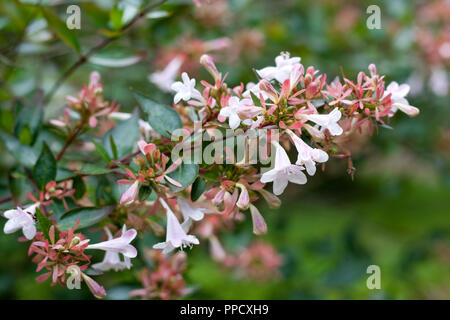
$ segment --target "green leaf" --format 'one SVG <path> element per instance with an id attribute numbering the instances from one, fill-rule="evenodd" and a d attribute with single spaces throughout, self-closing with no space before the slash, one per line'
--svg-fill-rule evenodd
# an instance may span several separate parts
<path id="1" fill-rule="evenodd" d="M 111 173 L 113 170 L 100 166 L 93 164 L 88 164 L 90 163 L 86 164 L 78 171 L 78 174 L 85 175 L 102 175 Z"/>
<path id="2" fill-rule="evenodd" d="M 113 210 L 115 206 L 100 207 L 102 208 L 89 207 L 77 208 L 69 211 L 63 215 L 57 225 L 60 230 L 66 230 L 74 226 L 77 220 L 80 219 L 80 223 L 77 229 L 82 229 L 93 225 L 99 222 L 109 215 Z"/>
<path id="3" fill-rule="evenodd" d="M 141 186 L 139 190 L 139 194 L 138 197 L 139 201 L 146 201 L 152 192 L 152 187 L 150 186 Z"/>
<path id="4" fill-rule="evenodd" d="M 18 138 L 19 138 L 19 141 L 26 145 L 30 145 L 32 142 L 32 136 L 31 131 L 28 125 L 25 125 L 21 131 Z"/>
<path id="5" fill-rule="evenodd" d="M 250 94 L 253 102 L 255 106 L 262 107 L 261 102 L 259 97 L 251 91 L 250 90 Z"/>
<path id="6" fill-rule="evenodd" d="M 82 177 L 80 176 L 78 176 L 73 179 L 73 189 L 75 189 L 74 197 L 77 199 L 81 199 L 85 193 L 86 191 L 86 186 L 84 181 Z"/>
<path id="7" fill-rule="evenodd" d="M 49 233 L 50 228 L 53 224 L 51 220 L 44 215 L 40 210 L 38 207 L 36 210 L 36 217 L 39 223 L 40 229 L 43 233 L 46 239 L 50 240 Z"/>
<path id="8" fill-rule="evenodd" d="M 110 22 L 112 26 L 115 30 L 119 30 L 122 26 L 122 23 L 123 11 L 118 8 L 117 4 L 115 4 L 111 10 L 109 14 L 110 18 Z"/>
<path id="9" fill-rule="evenodd" d="M 33 169 L 33 177 L 36 183 L 40 190 L 44 190 L 47 183 L 53 180 L 55 180 L 57 171 L 57 164 L 55 159 L 52 153 L 47 144 L 43 142 L 42 150 L 40 155 Z"/>
<path id="10" fill-rule="evenodd" d="M 44 8 L 42 9 L 44 17 L 47 21 L 49 26 L 56 35 L 67 44 L 72 47 L 75 51 L 80 52 L 80 46 L 77 39 L 75 31 L 68 29 L 65 23 L 54 13 L 50 10 Z"/>
<path id="11" fill-rule="evenodd" d="M 203 178 L 197 177 L 192 186 L 191 195 L 191 200 L 194 202 L 199 199 L 201 195 L 202 195 L 206 188 L 206 183 Z"/>
<path id="12" fill-rule="evenodd" d="M 5 146 L 8 150 L 18 162 L 28 168 L 33 167 L 38 157 L 38 152 L 34 149 L 28 146 L 23 144 L 13 136 L 10 135 L 0 130 L 0 138 L 5 142 Z"/>
<path id="13" fill-rule="evenodd" d="M 140 105 L 148 116 L 148 121 L 152 128 L 160 134 L 168 138 L 170 138 L 173 131 L 182 127 L 182 123 L 180 117 L 177 112 L 173 109 L 160 104 L 137 92 L 134 92 L 134 95 Z"/>
<path id="14" fill-rule="evenodd" d="M 116 160 L 117 160 L 118 156 L 117 146 L 116 146 L 113 135 L 110 135 L 110 143 L 113 155 L 113 159 Z"/>
<path id="15" fill-rule="evenodd" d="M 70 179 L 75 177 L 76 175 L 76 173 L 75 172 L 65 168 L 62 168 L 58 167 L 57 170 L 55 181 L 58 182 Z"/>
<path id="16" fill-rule="evenodd" d="M 94 140 L 92 141 L 95 146 L 96 150 L 100 155 L 104 161 L 108 164 L 111 162 L 111 159 L 108 153 L 104 147 L 99 143 Z"/>
<path id="17" fill-rule="evenodd" d="M 138 141 L 140 136 L 140 133 L 138 121 L 138 117 L 135 115 L 129 119 L 119 122 L 115 128 L 107 132 L 104 137 L 103 141 L 103 145 L 110 155 L 113 154 L 113 148 L 111 144 L 111 140 L 110 136 L 112 135 L 114 140 L 117 152 L 117 157 L 120 158 L 132 153 L 132 152 Z"/>
<path id="18" fill-rule="evenodd" d="M 173 191 L 178 192 L 184 190 L 194 182 L 198 175 L 199 167 L 197 164 L 189 164 L 181 163 L 181 165 L 174 171 L 167 175 L 172 178 L 181 184 L 183 186 L 180 188 L 175 186 L 170 183 L 168 183 L 170 187 Z"/>

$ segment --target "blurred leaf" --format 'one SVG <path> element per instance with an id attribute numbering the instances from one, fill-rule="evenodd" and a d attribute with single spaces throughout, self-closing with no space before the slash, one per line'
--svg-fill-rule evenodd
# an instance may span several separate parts
<path id="1" fill-rule="evenodd" d="M 33 167 L 38 157 L 38 152 L 34 149 L 21 143 L 21 142 L 14 137 L 0 130 L 0 137 L 4 142 L 6 147 L 9 151 L 16 159 L 18 162 L 28 168 Z"/>
<path id="2" fill-rule="evenodd" d="M 117 152 L 117 157 L 120 158 L 125 156 L 131 153 L 136 145 L 138 140 L 140 136 L 140 133 L 138 121 L 138 117 L 135 115 L 128 119 L 118 123 L 117 126 L 106 133 L 103 139 L 103 144 L 105 148 L 109 154 L 113 154 L 110 135 L 112 135 L 116 146 Z"/>
<path id="3" fill-rule="evenodd" d="M 69 211 L 63 215 L 58 223 L 58 228 L 62 230 L 66 230 L 74 226 L 77 220 L 80 219 L 80 223 L 77 230 L 85 228 L 94 225 L 102 220 L 112 212 L 115 206 L 108 206 L 106 207 L 97 208 L 93 207 L 89 207 L 77 208 Z"/>
<path id="4" fill-rule="evenodd" d="M 194 182 L 198 175 L 199 167 L 197 164 L 189 164 L 181 163 L 181 165 L 174 171 L 168 174 L 168 176 L 172 178 L 181 184 L 183 186 L 180 188 L 175 186 L 170 183 L 169 184 L 170 187 L 173 191 L 178 192 L 184 190 Z"/>
<path id="5" fill-rule="evenodd" d="M 86 164 L 78 171 L 78 174 L 85 175 L 102 175 L 111 173 L 113 171 L 110 169 L 108 169 L 104 167 L 93 164 L 88 164 L 90 163 Z"/>
<path id="6" fill-rule="evenodd" d="M 73 48 L 76 52 L 80 52 L 80 47 L 74 30 L 68 29 L 65 23 L 54 13 L 50 9 L 43 8 L 42 10 L 45 18 L 47 21 L 50 28 L 54 31 L 57 36 L 67 44 Z"/>
<path id="7" fill-rule="evenodd" d="M 116 146 L 113 135 L 110 135 L 110 143 L 113 155 L 113 159 L 116 160 L 117 160 L 118 156 L 117 146 Z"/>
<path id="8" fill-rule="evenodd" d="M 43 233 L 45 238 L 50 241 L 49 232 L 50 227 L 53 225 L 52 221 L 43 214 L 39 208 L 37 208 L 36 211 L 36 217 L 39 223 L 40 229 Z"/>
<path id="9" fill-rule="evenodd" d="M 111 9 L 109 14 L 110 20 L 110 22 L 112 26 L 115 30 L 119 30 L 122 26 L 122 23 L 123 11 L 118 8 L 117 4 L 115 4 L 112 9 Z"/>
<path id="10" fill-rule="evenodd" d="M 72 178 L 76 176 L 75 172 L 65 168 L 58 167 L 55 179 L 56 182 L 67 180 Z"/>
<path id="11" fill-rule="evenodd" d="M 45 141 L 43 144 L 41 153 L 33 169 L 33 177 L 36 183 L 40 190 L 44 190 L 47 183 L 51 181 L 55 180 L 56 176 L 57 168 L 57 164 L 55 159 L 51 151 Z"/>
<path id="12" fill-rule="evenodd" d="M 86 186 L 84 181 L 82 177 L 80 176 L 78 176 L 73 179 L 73 189 L 75 189 L 74 197 L 77 199 L 81 199 L 85 193 L 86 191 Z"/>
<path id="13" fill-rule="evenodd" d="M 197 177 L 192 186 L 191 196 L 191 200 L 195 202 L 197 200 L 198 200 L 205 190 L 206 188 L 206 183 L 201 177 Z"/>
<path id="14" fill-rule="evenodd" d="M 107 164 L 109 164 L 111 161 L 111 159 L 106 150 L 102 145 L 94 140 L 92 141 L 95 146 L 96 150 Z"/>
<path id="15" fill-rule="evenodd" d="M 138 197 L 139 201 L 146 201 L 152 192 L 152 187 L 150 186 L 141 186 L 139 190 L 139 195 Z"/>
<path id="16" fill-rule="evenodd" d="M 149 123 L 155 131 L 164 136 L 168 138 L 172 137 L 168 134 L 173 132 L 173 131 L 182 127 L 182 123 L 180 117 L 177 112 L 173 109 L 160 104 L 137 92 L 134 92 L 134 95 L 138 102 L 142 107 L 145 113 L 147 114 Z"/>
<path id="17" fill-rule="evenodd" d="M 31 131 L 28 125 L 25 125 L 22 129 L 18 137 L 20 142 L 24 144 L 29 145 L 32 143 L 32 136 Z"/>

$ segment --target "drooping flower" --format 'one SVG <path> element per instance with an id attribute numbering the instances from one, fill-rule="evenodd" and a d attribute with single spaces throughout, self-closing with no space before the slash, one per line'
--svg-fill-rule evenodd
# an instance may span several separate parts
<path id="1" fill-rule="evenodd" d="M 311 147 L 307 144 L 299 137 L 292 132 L 292 131 L 288 129 L 287 132 L 290 136 L 298 152 L 298 158 L 296 162 L 297 165 L 304 165 L 309 175 L 314 175 L 316 171 L 316 167 L 315 163 L 317 162 L 322 163 L 328 161 L 329 157 L 327 153 L 320 149 Z"/>
<path id="2" fill-rule="evenodd" d="M 205 213 L 211 213 L 212 211 L 208 209 L 199 207 L 194 205 L 184 198 L 182 197 L 177 197 L 177 202 L 183 216 L 185 220 L 190 219 L 195 221 L 199 221 L 203 219 Z"/>
<path id="3" fill-rule="evenodd" d="M 339 121 L 342 115 L 338 108 L 336 108 L 328 114 L 314 114 L 306 115 L 307 120 L 311 121 L 315 123 L 320 126 L 322 130 L 327 129 L 329 129 L 328 130 L 332 136 L 338 136 L 342 134 L 343 130 L 339 125 L 337 122 Z"/>
<path id="4" fill-rule="evenodd" d="M 124 255 L 124 257 L 131 258 L 135 258 L 137 255 L 137 251 L 135 247 L 129 243 L 133 241 L 137 234 L 137 232 L 135 229 L 131 229 L 127 230 L 124 224 L 122 231 L 122 233 L 120 237 L 98 243 L 92 245 L 88 245 L 86 249 L 98 249 L 116 253 L 120 253 Z"/>
<path id="5" fill-rule="evenodd" d="M 275 195 L 279 195 L 283 193 L 289 182 L 297 184 L 305 184 L 307 181 L 306 175 L 301 171 L 304 169 L 302 166 L 296 165 L 292 165 L 286 152 L 280 144 L 275 142 L 276 150 L 275 159 L 275 163 L 274 168 L 262 174 L 260 181 L 264 183 L 273 182 L 273 191 Z"/>
<path id="6" fill-rule="evenodd" d="M 178 81 L 171 85 L 171 89 L 175 91 L 176 93 L 174 97 L 174 102 L 175 104 L 182 100 L 187 101 L 191 99 L 196 99 L 202 101 L 203 98 L 200 92 L 195 88 L 196 80 L 194 79 L 190 79 L 186 72 L 182 72 L 182 78 L 183 82 Z"/>
<path id="7" fill-rule="evenodd" d="M 149 75 L 148 79 L 162 90 L 167 92 L 171 92 L 171 87 L 183 63 L 183 59 L 179 56 L 177 56 L 169 62 L 167 66 L 163 70 L 157 71 Z"/>
<path id="8" fill-rule="evenodd" d="M 187 234 L 183 229 L 181 225 L 173 212 L 164 200 L 160 199 L 161 203 L 166 210 L 167 222 L 166 237 L 166 241 L 154 245 L 153 248 L 156 249 L 162 249 L 164 254 L 168 253 L 176 248 L 181 247 L 181 248 L 195 244 L 199 244 L 198 240 L 195 236 Z"/>
<path id="9" fill-rule="evenodd" d="M 275 58 L 275 62 L 276 66 L 274 68 L 273 66 L 262 68 L 264 69 L 257 70 L 258 75 L 265 79 L 270 80 L 275 79 L 282 84 L 285 80 L 290 78 L 291 73 L 293 66 L 299 64 L 301 59 L 300 57 L 296 57 L 290 58 L 288 54 L 281 54 Z"/>
<path id="10" fill-rule="evenodd" d="M 4 217 L 8 219 L 4 227 L 4 233 L 9 234 L 13 233 L 21 229 L 24 235 L 28 240 L 32 240 L 36 234 L 36 228 L 34 218 L 35 213 L 36 209 L 39 205 L 39 202 L 24 209 L 17 207 L 17 209 L 8 210 L 3 213 Z"/>
<path id="11" fill-rule="evenodd" d="M 125 256 L 123 262 L 120 258 L 119 253 L 111 250 L 106 250 L 106 252 L 103 261 L 99 263 L 93 264 L 92 267 L 97 270 L 105 272 L 111 270 L 119 271 L 125 269 L 130 269 L 132 265 L 129 257 Z M 108 237 L 108 240 L 113 240 L 113 236 L 108 228 L 105 228 L 105 231 Z M 123 233 L 125 231 L 126 226 L 124 225 Z"/>
<path id="12" fill-rule="evenodd" d="M 387 87 L 384 92 L 383 98 L 389 95 L 390 93 L 391 97 L 391 99 L 393 103 L 391 110 L 394 114 L 398 109 L 399 105 L 402 105 L 409 106 L 409 102 L 408 101 L 405 97 L 406 97 L 410 90 L 410 86 L 407 84 L 403 84 L 399 85 L 397 82 L 393 81 Z"/>

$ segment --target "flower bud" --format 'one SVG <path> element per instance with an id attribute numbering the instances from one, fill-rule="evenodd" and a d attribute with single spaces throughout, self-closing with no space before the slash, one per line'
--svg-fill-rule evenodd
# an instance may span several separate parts
<path id="1" fill-rule="evenodd" d="M 213 76 L 214 80 L 216 80 L 220 79 L 220 74 L 217 69 L 211 56 L 207 55 L 208 54 L 203 54 L 200 59 L 200 64 L 202 64 L 209 73 Z"/>
<path id="2" fill-rule="evenodd" d="M 267 227 L 266 223 L 264 219 L 257 208 L 254 205 L 250 204 L 250 210 L 252 218 L 253 226 L 253 233 L 256 235 L 263 235 L 267 233 Z"/>
<path id="3" fill-rule="evenodd" d="M 83 273 L 81 273 L 81 275 L 86 283 L 89 289 L 94 296 L 99 299 L 106 297 L 106 292 L 103 286 L 100 285 L 90 277 Z"/>
<path id="4" fill-rule="evenodd" d="M 417 116 L 420 112 L 420 110 L 416 107 L 400 103 L 394 103 L 392 106 L 397 108 L 406 114 L 411 117 Z"/>

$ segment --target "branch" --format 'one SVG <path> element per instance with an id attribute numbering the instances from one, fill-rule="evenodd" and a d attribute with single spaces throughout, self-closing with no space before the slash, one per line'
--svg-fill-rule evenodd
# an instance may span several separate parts
<path id="1" fill-rule="evenodd" d="M 105 39 L 90 49 L 86 54 L 81 56 L 55 83 L 50 90 L 46 96 L 44 100 L 45 104 L 49 102 L 55 93 L 64 82 L 82 65 L 88 61 L 91 56 L 108 45 L 119 37 L 113 37 Z M 121 33 L 128 31 L 132 26 L 151 11 L 166 2 L 168 0 L 160 0 L 144 9 L 138 14 L 130 21 L 122 27 L 119 31 Z"/>
<path id="2" fill-rule="evenodd" d="M 64 154 L 66 150 L 79 134 L 83 128 L 85 122 L 81 122 L 77 127 L 69 138 L 66 142 L 62 149 L 59 153 L 56 158 L 56 161 L 59 161 L 62 157 Z"/>

